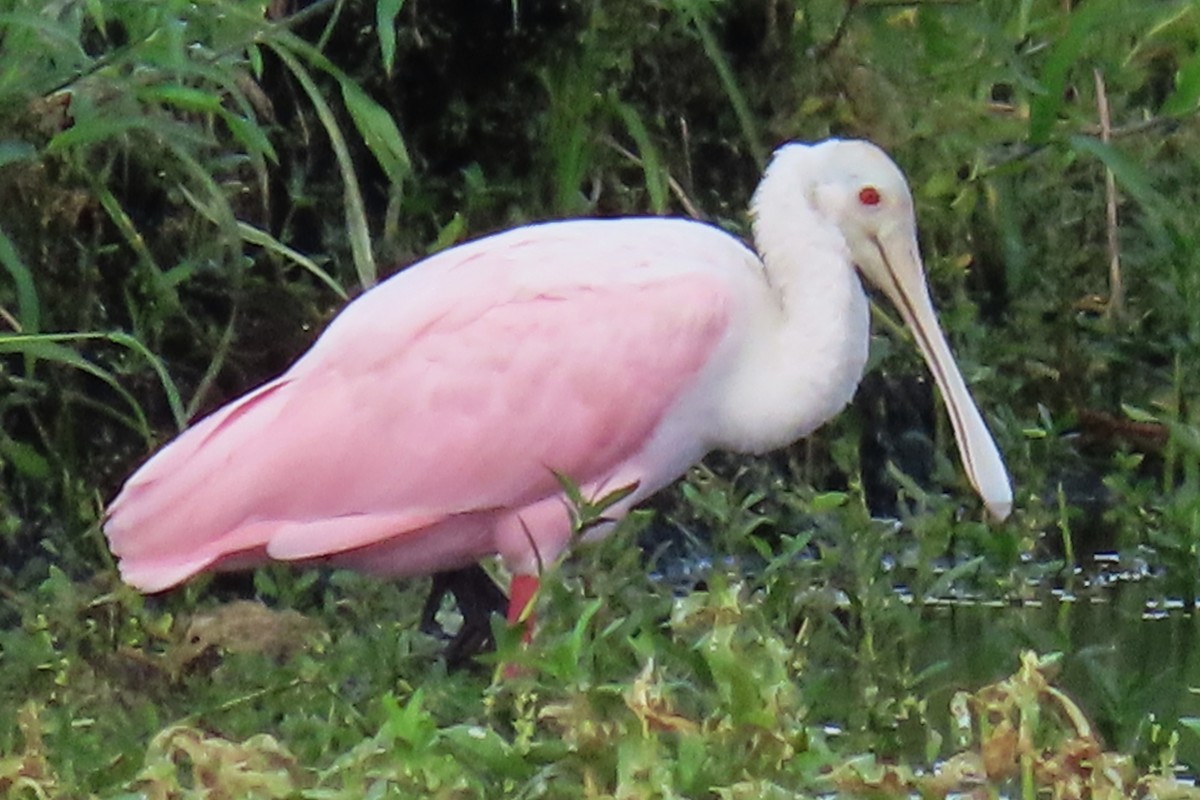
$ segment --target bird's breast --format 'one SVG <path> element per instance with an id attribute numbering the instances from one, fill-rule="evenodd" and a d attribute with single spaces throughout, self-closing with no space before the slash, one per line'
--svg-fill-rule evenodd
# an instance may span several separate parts
<path id="1" fill-rule="evenodd" d="M 745 317 L 712 377 L 712 393 L 718 400 L 720 440 L 715 446 L 740 452 L 762 453 L 785 446 L 811 433 L 838 413 L 850 402 L 865 368 L 869 346 L 869 306 L 858 277 L 850 271 L 811 288 L 805 297 L 783 306 L 777 302 L 752 302 L 743 307 Z"/>

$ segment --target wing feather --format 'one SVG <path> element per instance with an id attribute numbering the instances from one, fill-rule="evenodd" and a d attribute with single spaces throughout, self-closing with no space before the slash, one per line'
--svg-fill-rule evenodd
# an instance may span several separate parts
<path id="1" fill-rule="evenodd" d="M 428 261 L 406 282 L 404 273 L 354 302 L 289 372 L 204 419 L 161 450 L 136 473 L 110 507 L 105 529 L 127 579 L 146 589 L 164 588 L 235 553 L 261 551 L 281 560 L 327 556 L 427 528 L 454 515 L 521 506 L 558 493 L 555 470 L 583 484 L 611 475 L 648 440 L 677 397 L 691 385 L 726 332 L 731 313 L 728 287 L 711 273 L 650 269 L 645 248 L 626 248 L 622 269 L 554 272 L 538 261 L 537 243 L 512 242 L 501 253 L 467 246 L 454 262 L 432 270 Z M 540 247 L 544 256 L 562 256 L 561 241 Z M 519 270 L 532 258 L 537 263 L 535 279 Z"/>

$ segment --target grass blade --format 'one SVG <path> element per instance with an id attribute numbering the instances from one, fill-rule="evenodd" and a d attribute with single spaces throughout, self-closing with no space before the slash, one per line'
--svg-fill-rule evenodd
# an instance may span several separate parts
<path id="1" fill-rule="evenodd" d="M 32 273 L 21 258 L 11 240 L 4 230 L 0 227 L 0 263 L 9 273 L 15 285 L 18 308 L 18 320 L 21 326 L 21 332 L 31 334 L 40 332 L 40 304 Z"/>
<path id="2" fill-rule="evenodd" d="M 386 74 L 391 75 L 394 66 L 396 46 L 396 35 L 395 20 L 404 3 L 404 0 L 376 0 L 376 31 L 380 42 L 381 58 Z"/>
<path id="3" fill-rule="evenodd" d="M 1070 138 L 1070 145 L 1074 151 L 1094 157 L 1110 169 L 1117 183 L 1147 211 L 1146 221 L 1161 229 L 1164 224 L 1173 229 L 1178 229 L 1174 205 L 1154 185 L 1153 180 L 1144 168 L 1112 146 L 1092 137 L 1077 135 Z"/>
<path id="4" fill-rule="evenodd" d="M 296 264 L 311 274 L 327 286 L 341 299 L 346 300 L 349 296 L 343 286 L 318 265 L 315 261 L 281 242 L 269 233 L 244 222 L 238 221 L 237 226 L 242 239 L 247 243 L 264 248 Z"/>
<path id="5" fill-rule="evenodd" d="M 346 219 L 353 260 L 358 278 L 363 289 L 369 288 L 377 282 L 378 270 L 371 247 L 369 229 L 362 197 L 350 152 L 334 114 L 307 70 L 292 51 L 279 42 L 272 41 L 267 44 L 294 75 L 306 93 L 326 131 L 343 179 L 346 207 Z M 316 61 L 317 65 L 328 64 L 327 59 L 315 52 L 316 59 L 310 52 L 310 59 Z"/>
<path id="6" fill-rule="evenodd" d="M 183 405 L 178 389 L 160 359 L 155 355 L 137 338 L 122 332 L 94 333 L 31 334 L 0 335 L 0 353 L 12 353 L 25 354 L 70 366 L 97 377 L 111 387 L 126 400 L 134 411 L 138 425 L 131 426 L 150 439 L 150 431 L 140 405 L 120 384 L 111 373 L 90 361 L 64 344 L 87 341 L 105 341 L 129 349 L 144 359 L 155 372 L 162 386 L 176 425 L 181 428 L 186 422 Z"/>
<path id="7" fill-rule="evenodd" d="M 768 154 L 763 144 L 754 115 L 751 111 L 745 95 L 741 90 L 731 66 L 707 21 L 697 6 L 696 0 L 677 0 L 676 7 L 680 9 L 696 31 L 706 55 L 714 67 L 737 116 L 747 146 L 759 168 L 766 166 Z"/>
<path id="8" fill-rule="evenodd" d="M 1070 13 L 1066 32 L 1053 46 L 1045 63 L 1040 77 L 1041 93 L 1030 99 L 1029 136 L 1031 144 L 1043 144 L 1048 140 L 1057 116 L 1064 103 L 1066 84 L 1071 69 L 1080 58 L 1090 33 L 1108 14 L 1107 3 L 1102 1 L 1084 4 Z"/>
<path id="9" fill-rule="evenodd" d="M 351 79 L 339 79 L 343 100 L 363 140 L 374 155 L 392 183 L 401 183 L 411 171 L 411 162 L 401 133 L 390 113 L 372 99 Z"/>
<path id="10" fill-rule="evenodd" d="M 616 109 L 626 128 L 637 147 L 643 170 L 646 188 L 650 198 L 651 209 L 654 214 L 661 215 L 667 213 L 668 194 L 668 183 L 666 171 L 662 167 L 658 152 L 641 118 L 634 108 L 624 103 L 618 103 Z"/>
<path id="11" fill-rule="evenodd" d="M 0 353 L 14 353 L 23 355 L 28 359 L 36 359 L 68 366 L 95 377 L 107 385 L 125 401 L 133 412 L 132 418 L 117 414 L 119 418 L 145 438 L 148 445 L 152 442 L 153 436 L 140 404 L 129 392 L 125 390 L 111 373 L 85 358 L 74 350 L 59 343 L 58 338 L 53 336 L 19 334 L 0 336 Z"/>

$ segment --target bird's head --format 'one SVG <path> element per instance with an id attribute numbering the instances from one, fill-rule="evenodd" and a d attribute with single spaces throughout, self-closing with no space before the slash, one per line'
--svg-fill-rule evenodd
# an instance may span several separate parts
<path id="1" fill-rule="evenodd" d="M 756 236 L 767 260 L 777 253 L 783 260 L 804 259 L 805 252 L 783 253 L 789 249 L 822 242 L 825 248 L 841 248 L 860 274 L 889 298 L 908 325 L 946 401 L 966 472 L 994 516 L 1003 519 L 1010 511 L 1012 499 L 1010 484 L 998 451 L 967 390 L 937 322 L 927 287 L 918 245 L 912 198 L 904 175 L 887 154 L 877 146 L 866 141 L 830 140 L 814 144 L 791 143 L 777 150 L 753 201 Z"/>
<path id="2" fill-rule="evenodd" d="M 866 141 L 832 139 L 814 144 L 792 143 L 777 149 L 753 204 L 757 218 L 775 211 L 780 224 L 800 225 L 806 216 L 840 235 L 856 268 L 870 283 L 884 291 L 893 302 L 898 302 L 897 287 L 916 282 L 924 286 L 924 274 L 917 246 L 912 196 L 903 173 L 882 149 Z M 786 208 L 799 202 L 804 209 Z"/>

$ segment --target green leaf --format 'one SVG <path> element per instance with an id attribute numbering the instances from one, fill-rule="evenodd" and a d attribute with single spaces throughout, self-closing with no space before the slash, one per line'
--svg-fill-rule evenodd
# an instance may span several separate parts
<path id="1" fill-rule="evenodd" d="M 152 439 L 152 434 L 141 407 L 134 397 L 124 389 L 111 373 L 88 360 L 72 349 L 61 344 L 53 336 L 0 335 L 0 353 L 14 353 L 71 367 L 101 380 L 120 396 L 129 406 L 133 413 L 132 418 L 121 415 L 113 409 L 113 413 L 127 425 L 144 436 L 148 443 Z"/>
<path id="2" fill-rule="evenodd" d="M 617 103 L 616 109 L 638 149 L 647 190 L 650 197 L 651 210 L 655 214 L 661 215 L 667 213 L 668 187 L 666 172 L 662 167 L 658 152 L 640 116 L 633 107 L 625 103 Z"/>
<path id="3" fill-rule="evenodd" d="M 516 777 L 522 774 L 525 766 L 523 758 L 517 754 L 507 740 L 493 728 L 476 725 L 459 724 L 442 730 L 441 737 L 454 752 L 458 761 L 485 769 L 490 773 L 500 776 Z"/>
<path id="4" fill-rule="evenodd" d="M 348 146 L 335 116 L 309 72 L 290 48 L 294 47 L 312 63 L 330 74 L 344 86 L 349 80 L 318 51 L 295 37 L 269 42 L 271 48 L 286 66 L 304 90 L 327 134 L 343 179 L 347 230 L 356 272 L 363 288 L 369 288 L 377 282 L 378 270 L 372 250 L 365 206 Z"/>
<path id="5" fill-rule="evenodd" d="M 1132 421 L 1140 423 L 1156 423 L 1160 421 L 1158 417 L 1152 413 L 1138 407 L 1126 404 L 1122 404 L 1122 410 Z"/>
<path id="6" fill-rule="evenodd" d="M 1145 208 L 1149 222 L 1160 226 L 1164 223 L 1177 228 L 1176 211 L 1174 205 L 1155 187 L 1149 173 L 1140 165 L 1112 146 L 1092 137 L 1077 135 L 1069 139 L 1072 150 L 1093 156 L 1102 162 L 1112 173 L 1119 186 Z"/>
<path id="7" fill-rule="evenodd" d="M 1180 447 L 1189 455 L 1195 458 L 1200 458 L 1200 428 L 1165 416 L 1158 416 L 1146 411 L 1127 404 L 1122 404 L 1122 409 L 1133 421 L 1141 423 L 1157 423 L 1167 428 L 1173 442 Z"/>
<path id="8" fill-rule="evenodd" d="M 635 492 L 640 484 L 639 480 L 613 490 L 603 495 L 596 499 L 591 503 L 598 511 L 602 512 L 624 500 Z"/>
<path id="9" fill-rule="evenodd" d="M 768 155 L 758 130 L 755 115 L 751 112 L 749 102 L 740 87 L 731 65 L 707 20 L 698 0 L 676 0 L 676 6 L 696 31 L 706 55 L 714 68 L 738 119 L 748 149 L 760 168 L 766 166 Z"/>
<path id="10" fill-rule="evenodd" d="M 1196 53 L 1180 67 L 1176 77 L 1176 83 L 1174 91 L 1168 96 L 1161 107 L 1160 112 L 1165 115 L 1182 115 L 1195 111 L 1200 98 L 1200 53 Z"/>
<path id="11" fill-rule="evenodd" d="M 262 127 L 255 122 L 239 115 L 223 111 L 221 115 L 232 135 L 248 152 L 264 154 L 272 163 L 279 164 L 279 158 L 275 149 Z"/>
<path id="12" fill-rule="evenodd" d="M 367 95 L 357 84 L 350 80 L 342 80 L 340 83 L 344 102 L 361 136 L 382 167 L 392 183 L 401 183 L 411 170 L 411 164 L 403 138 L 390 113 Z"/>
<path id="13" fill-rule="evenodd" d="M 1047 141 L 1059 112 L 1063 105 L 1067 81 L 1071 70 L 1080 59 L 1090 34 L 1111 15 L 1110 4 L 1101 0 L 1078 5 L 1069 15 L 1067 31 L 1052 47 L 1046 60 L 1040 77 L 1041 93 L 1030 100 L 1029 140 L 1033 144 L 1042 144 Z"/>
<path id="14" fill-rule="evenodd" d="M 577 484 L 568 476 L 564 473 L 553 469 L 551 470 L 571 505 L 576 508 L 584 506 L 587 502 Z"/>
<path id="15" fill-rule="evenodd" d="M 146 361 L 158 376 L 177 426 L 182 428 L 185 422 L 183 406 L 178 390 L 161 361 L 139 339 L 122 332 L 105 333 L 19 334 L 0 334 L 0 353 L 17 353 L 42 358 L 76 368 L 93 375 L 108 384 L 131 405 L 138 424 L 126 422 L 149 438 L 150 433 L 139 404 L 124 390 L 110 373 L 89 361 L 63 344 L 87 341 L 106 341 L 133 351 Z"/>
<path id="16" fill-rule="evenodd" d="M 107 29 L 105 7 L 103 0 L 85 0 L 85 7 L 89 16 L 102 36 L 107 36 Z"/>
<path id="17" fill-rule="evenodd" d="M 32 274 L 20 256 L 12 242 L 3 229 L 0 227 L 0 262 L 12 277 L 15 287 L 18 306 L 18 317 L 23 333 L 31 334 L 38 333 L 40 329 L 40 304 Z"/>
<path id="18" fill-rule="evenodd" d="M 156 288 L 163 289 L 162 279 L 163 272 L 133 221 L 132 217 L 128 214 L 108 185 L 100 181 L 98 176 L 91 175 L 91 187 L 97 199 L 129 246 L 139 257 L 141 263 L 149 269 L 158 282 Z"/>
<path id="19" fill-rule="evenodd" d="M 214 93 L 192 87 L 176 84 L 155 84 L 139 88 L 137 92 L 138 99 L 144 102 L 155 102 L 167 104 L 188 112 L 217 114 L 223 111 L 222 99 Z"/>
<path id="20" fill-rule="evenodd" d="M 248 61 L 252 72 L 256 79 L 262 80 L 264 65 L 262 53 L 262 49 L 256 43 L 247 46 L 246 55 Z"/>
<path id="21" fill-rule="evenodd" d="M 48 478 L 51 473 L 51 466 L 48 460 L 39 452 L 29 445 L 10 438 L 0 432 L 0 456 L 14 467 L 16 471 L 25 477 L 37 480 Z"/>
<path id="22" fill-rule="evenodd" d="M 434 741 L 438 734 L 438 726 L 423 706 L 424 697 L 422 689 L 417 689 L 403 708 L 391 692 L 386 693 L 381 700 L 387 714 L 386 727 L 386 735 L 403 741 L 416 751 L 427 749 Z"/>
<path id="23" fill-rule="evenodd" d="M 466 230 L 466 221 L 461 213 L 455 212 L 453 216 L 440 230 L 436 239 L 429 249 L 430 254 L 438 252 L 452 246 L 460 241 Z"/>
<path id="24" fill-rule="evenodd" d="M 396 43 L 396 33 L 395 20 L 404 3 L 404 0 L 376 0 L 376 29 L 380 44 L 381 56 L 386 74 L 391 75 L 394 66 Z"/>
<path id="25" fill-rule="evenodd" d="M 147 120 L 140 118 L 125 118 L 113 119 L 96 117 L 88 119 L 77 119 L 74 125 L 54 136 L 46 146 L 45 153 L 56 154 L 64 151 L 118 138 L 134 130 L 148 128 Z"/>
<path id="26" fill-rule="evenodd" d="M 348 294 L 339 282 L 331 276 L 310 258 L 284 244 L 270 234 L 247 223 L 238 221 L 238 228 L 244 241 L 268 250 L 298 265 L 327 285 L 342 300 L 348 299 Z"/>
<path id="27" fill-rule="evenodd" d="M 1200 718 L 1196 717 L 1180 717 L 1178 721 L 1180 725 L 1200 737 Z M 1195 693 L 1195 689 L 1190 690 Z"/>
<path id="28" fill-rule="evenodd" d="M 604 605 L 604 599 L 597 598 L 589 601 L 577 619 L 568 637 L 562 643 L 562 648 L 554 654 L 558 669 L 558 674 L 563 677 L 570 676 L 582 663 L 582 659 L 588 626 L 594 617 Z"/>
<path id="29" fill-rule="evenodd" d="M 126 348 L 134 352 L 147 362 L 159 379 L 174 420 L 178 428 L 182 428 L 186 422 L 182 401 L 177 387 L 167 371 L 162 361 L 147 348 L 145 344 L 135 337 L 122 332 L 114 332 L 103 334 L 97 334 L 92 337 L 82 335 L 78 338 L 98 338 Z"/>
<path id="30" fill-rule="evenodd" d="M 923 593 L 924 597 L 936 598 L 949 596 L 952 588 L 959 579 L 975 573 L 984 565 L 986 559 L 982 555 L 968 559 L 956 564 L 939 576 Z"/>
<path id="31" fill-rule="evenodd" d="M 811 505 L 812 509 L 815 513 L 821 513 L 831 511 L 837 508 L 844 506 L 850 497 L 846 492 L 834 491 L 829 491 L 820 493 L 813 497 Z"/>

